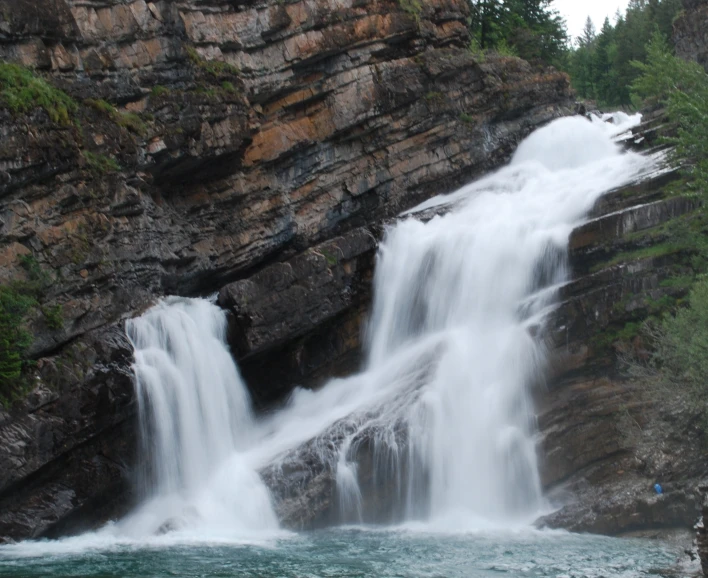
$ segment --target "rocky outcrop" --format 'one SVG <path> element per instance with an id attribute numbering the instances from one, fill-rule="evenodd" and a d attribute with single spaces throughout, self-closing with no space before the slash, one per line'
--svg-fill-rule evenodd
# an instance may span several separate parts
<path id="1" fill-rule="evenodd" d="M 47 97 L 0 107 L 0 278 L 6 285 L 22 280 L 40 285 L 39 305 L 30 311 L 27 324 L 35 338 L 27 353 L 38 364 L 26 372 L 33 394 L 0 413 L 0 459 L 11 471 L 0 483 L 2 537 L 36 537 L 103 520 L 126 504 L 127 472 L 132 461 L 133 401 L 129 381 L 129 345 L 112 336 L 123 334 L 121 323 L 166 294 L 197 295 L 221 291 L 221 302 L 232 311 L 232 344 L 259 403 L 271 403 L 296 384 L 313 384 L 324 376 L 348 371 L 355 363 L 375 244 L 383 220 L 434 194 L 447 191 L 503 162 L 523 135 L 569 109 L 568 78 L 552 70 L 540 71 L 515 58 L 489 56 L 482 63 L 467 50 L 467 3 L 460 0 L 428 0 L 409 8 L 394 2 L 307 0 L 281 2 L 155 1 L 0 0 L 0 59 L 30 67 Z"/>
<path id="2" fill-rule="evenodd" d="M 136 427 L 132 375 L 130 371 L 132 349 L 123 331 L 118 328 L 88 332 L 57 355 L 39 360 L 36 371 L 37 387 L 23 400 L 14 404 L 10 411 L 0 410 L 0 436 L 2 450 L 0 454 L 0 537 L 21 537 L 50 536 L 88 528 L 91 520 L 102 519 L 124 511 L 132 502 L 131 466 L 134 456 L 134 434 Z"/>
<path id="3" fill-rule="evenodd" d="M 605 195 L 595 206 L 591 220 L 573 232 L 570 242 L 570 258 L 574 275 L 573 281 L 561 290 L 561 303 L 553 316 L 549 338 L 553 352 L 552 372 L 546 390 L 538 395 L 543 483 L 551 499 L 560 509 L 538 523 L 577 531 L 613 534 L 659 528 L 691 528 L 698 514 L 697 487 L 704 473 L 703 426 L 680 392 L 656 389 L 648 375 L 631 377 L 625 358 L 639 364 L 648 354 L 641 329 L 643 321 L 668 311 L 685 297 L 696 270 L 692 258 L 696 250 L 671 228 L 679 222 L 691 227 L 702 227 L 702 211 L 696 199 L 682 194 L 677 170 L 664 170 L 645 181 Z M 660 496 L 653 488 L 659 482 L 664 490 Z"/>
<path id="4" fill-rule="evenodd" d="M 700 63 L 708 70 L 708 2 L 704 0 L 683 0 L 684 11 L 679 15 L 674 23 L 674 39 L 677 55 L 682 58 Z"/>

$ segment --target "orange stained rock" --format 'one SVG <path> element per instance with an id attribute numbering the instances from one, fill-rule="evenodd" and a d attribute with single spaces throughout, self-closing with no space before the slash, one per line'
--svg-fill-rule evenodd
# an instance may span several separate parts
<path id="1" fill-rule="evenodd" d="M 250 165 L 260 162 L 273 160 L 294 147 L 301 143 L 324 140 L 333 134 L 335 130 L 331 110 L 324 109 L 312 117 L 304 117 L 285 124 L 276 124 L 256 134 L 251 145 L 245 153 L 245 164 Z"/>

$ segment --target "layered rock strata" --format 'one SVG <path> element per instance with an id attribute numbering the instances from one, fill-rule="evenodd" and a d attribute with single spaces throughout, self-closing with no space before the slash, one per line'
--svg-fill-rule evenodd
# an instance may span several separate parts
<path id="1" fill-rule="evenodd" d="M 504 161 L 524 134 L 569 110 L 568 78 L 552 70 L 540 71 L 517 59 L 491 56 L 481 62 L 467 50 L 467 3 L 460 0 L 429 0 L 413 7 L 392 2 L 302 0 L 285 2 L 157 1 L 0 0 L 0 58 L 30 68 L 54 90 L 63 89 L 74 101 L 57 111 L 53 102 L 0 109 L 0 280 L 9 285 L 23 279 L 40 286 L 39 305 L 30 312 L 29 327 L 35 339 L 26 353 L 38 363 L 11 393 L 24 399 L 0 411 L 0 462 L 8 464 L 0 481 L 0 536 L 16 539 L 48 535 L 98 523 L 126 506 L 132 456 L 135 406 L 129 379 L 130 347 L 122 338 L 122 322 L 168 294 L 191 296 L 221 291 L 221 302 L 233 312 L 232 344 L 260 404 L 273 403 L 296 384 L 308 384 L 354 366 L 380 222 L 428 197 L 452 189 Z"/>

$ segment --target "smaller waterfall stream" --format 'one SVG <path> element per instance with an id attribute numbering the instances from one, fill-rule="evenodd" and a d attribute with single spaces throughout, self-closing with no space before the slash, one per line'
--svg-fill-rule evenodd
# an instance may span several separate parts
<path id="1" fill-rule="evenodd" d="M 225 340 L 226 320 L 222 310 L 206 300 L 170 298 L 164 301 L 141 317 L 128 322 L 127 331 L 135 349 L 135 371 L 143 456 L 150 458 L 142 475 L 141 490 L 149 503 L 122 523 L 127 530 L 138 535 L 180 529 L 184 527 L 218 528 L 229 533 L 246 533 L 278 528 L 267 489 L 244 455 L 244 450 L 252 444 L 255 425 L 249 395 L 234 363 Z"/>

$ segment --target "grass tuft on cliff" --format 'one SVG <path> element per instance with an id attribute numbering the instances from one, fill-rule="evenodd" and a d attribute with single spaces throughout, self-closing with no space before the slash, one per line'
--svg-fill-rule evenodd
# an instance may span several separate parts
<path id="1" fill-rule="evenodd" d="M 186 49 L 188 59 L 197 67 L 215 78 L 220 79 L 224 77 L 240 76 L 241 72 L 238 67 L 232 65 L 226 62 L 214 60 L 207 60 L 200 55 L 194 47 L 188 46 Z"/>
<path id="2" fill-rule="evenodd" d="M 109 117 L 111 121 L 120 126 L 139 136 L 145 136 L 147 133 L 147 125 L 138 114 L 131 112 L 125 112 L 117 110 L 112 104 L 102 99 L 85 99 L 83 104 Z"/>
<path id="3" fill-rule="evenodd" d="M 98 175 L 103 175 L 117 172 L 121 170 L 119 163 L 113 158 L 86 150 L 85 149 L 82 153 L 90 170 Z"/>
<path id="4" fill-rule="evenodd" d="M 14 113 L 27 113 L 37 108 L 43 108 L 47 113 L 53 122 L 66 125 L 71 124 L 73 114 L 77 109 L 77 105 L 71 97 L 62 91 L 56 88 L 30 70 L 21 66 L 5 62 L 0 62 L 0 102 Z"/>

